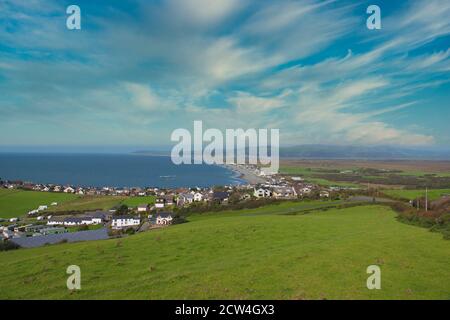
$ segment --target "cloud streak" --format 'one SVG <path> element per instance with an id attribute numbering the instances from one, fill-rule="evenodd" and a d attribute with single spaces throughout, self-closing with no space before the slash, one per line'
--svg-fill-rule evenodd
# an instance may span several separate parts
<path id="1" fill-rule="evenodd" d="M 80 1 L 83 17 L 83 26 L 81 32 L 70 32 L 65 27 L 65 7 L 60 1 L 31 1 L 24 5 L 22 1 L 6 0 L 0 4 L 0 92 L 5 93 L 0 96 L 0 124 L 5 130 L 0 139 L 0 144 L 59 144 L 66 139 L 67 143 L 87 144 L 105 141 L 111 144 L 158 144 L 169 141 L 171 129 L 191 126 L 193 120 L 203 120 L 208 126 L 220 128 L 280 127 L 282 144 L 312 143 L 381 144 L 445 144 L 450 142 L 448 128 L 442 119 L 450 112 L 442 104 L 449 86 L 448 77 L 450 66 L 448 39 L 450 32 L 450 4 L 440 1 L 414 1 L 385 14 L 382 2 L 383 30 L 375 34 L 365 29 L 365 7 L 349 1 L 283 0 L 246 1 L 228 0 L 145 1 L 101 2 Z M 76 135 L 76 129 L 84 130 L 83 134 Z"/>

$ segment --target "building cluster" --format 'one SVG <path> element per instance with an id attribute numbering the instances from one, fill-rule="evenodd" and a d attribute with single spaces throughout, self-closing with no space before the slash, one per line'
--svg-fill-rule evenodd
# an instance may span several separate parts
<path id="1" fill-rule="evenodd" d="M 112 213 L 108 212 L 100 211 L 93 212 L 86 212 L 81 216 L 66 217 L 58 216 L 47 216 L 47 224 L 52 226 L 56 225 L 67 226 L 94 225 L 98 225 L 110 221 L 112 217 Z"/>
<path id="2" fill-rule="evenodd" d="M 106 187 L 96 188 L 98 187 L 84 187 L 69 185 L 47 184 L 39 184 L 18 180 L 13 181 L 9 180 L 4 181 L 0 180 L 0 188 L 15 189 L 19 188 L 25 190 L 47 192 L 68 193 L 82 195 L 89 195 L 93 196 L 97 195 L 128 196 L 141 196 L 152 195 L 160 189 L 157 188 L 146 188 L 134 187 L 130 188 Z"/>
<path id="3" fill-rule="evenodd" d="M 65 227 L 55 227 L 44 225 L 40 225 L 30 224 L 24 225 L 12 224 L 7 226 L 0 226 L 0 238 L 7 239 L 26 237 L 44 236 L 58 234 L 67 233 L 68 231 Z"/>
<path id="4" fill-rule="evenodd" d="M 28 212 L 28 216 L 36 219 L 37 223 L 24 225 L 27 221 L 19 223 L 19 218 L 8 219 L 7 226 L 0 226 L 0 237 L 7 239 L 11 238 L 37 236 L 62 233 L 74 230 L 74 226 L 90 226 L 99 225 L 116 230 L 131 228 L 138 230 L 145 224 L 149 228 L 167 226 L 174 222 L 173 209 L 204 203 L 225 204 L 231 201 L 256 201 L 262 198 L 283 199 L 290 200 L 308 197 L 325 198 L 330 198 L 331 193 L 338 191 L 337 187 L 324 188 L 312 183 L 305 182 L 301 177 L 289 177 L 281 175 L 267 175 L 255 166 L 248 165 L 238 169 L 245 174 L 250 174 L 257 179 L 251 183 L 234 186 L 224 186 L 218 189 L 214 188 L 174 188 L 170 189 L 154 188 L 122 188 L 106 187 L 100 188 L 68 186 L 49 184 L 36 184 L 20 181 L 0 181 L 0 188 L 31 190 L 45 192 L 57 192 L 84 195 L 117 195 L 133 197 L 143 197 L 151 195 L 155 197 L 154 203 L 143 203 L 124 212 L 116 212 L 117 208 L 106 211 L 85 212 L 79 215 L 67 216 L 50 215 L 47 210 L 58 203 L 43 204 Z"/>

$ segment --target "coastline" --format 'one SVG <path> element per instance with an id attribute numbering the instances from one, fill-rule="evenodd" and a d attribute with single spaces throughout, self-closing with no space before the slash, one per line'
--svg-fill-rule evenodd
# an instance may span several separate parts
<path id="1" fill-rule="evenodd" d="M 239 175 L 238 178 L 245 181 L 249 184 L 253 185 L 267 182 L 264 178 L 259 176 L 252 171 L 252 170 L 245 167 L 241 165 L 235 165 L 223 164 L 222 166 L 231 171 L 235 172 Z"/>

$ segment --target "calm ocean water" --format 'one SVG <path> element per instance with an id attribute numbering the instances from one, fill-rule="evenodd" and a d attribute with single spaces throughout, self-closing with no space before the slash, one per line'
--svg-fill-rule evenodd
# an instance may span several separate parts
<path id="1" fill-rule="evenodd" d="M 218 185 L 243 183 L 235 173 L 219 166 L 201 165 L 174 165 L 169 157 L 125 154 L 45 154 L 0 153 L 0 179 L 31 181 L 35 183 L 44 183 L 67 184 L 79 186 L 90 186 L 101 187 L 105 186 L 116 187 L 166 187 L 170 188 L 179 187 L 192 187 L 196 186 L 203 187 Z"/>

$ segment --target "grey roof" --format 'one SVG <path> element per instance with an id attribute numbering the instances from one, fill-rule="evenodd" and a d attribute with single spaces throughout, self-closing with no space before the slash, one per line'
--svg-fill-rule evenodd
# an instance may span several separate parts
<path id="1" fill-rule="evenodd" d="M 37 247 L 42 246 L 46 244 L 54 244 L 66 240 L 69 242 L 87 241 L 109 239 L 108 234 L 106 228 L 96 230 L 88 231 L 82 231 L 70 233 L 60 234 L 45 235 L 41 236 L 30 237 L 14 238 L 10 240 L 22 247 L 27 248 Z"/>
<path id="2" fill-rule="evenodd" d="M 104 218 L 109 215 L 110 215 L 110 213 L 105 211 L 96 211 L 94 212 L 85 212 L 85 214 L 94 218 Z"/>
<path id="3" fill-rule="evenodd" d="M 157 216 L 158 217 L 163 218 L 167 218 L 171 217 L 171 213 L 167 212 L 160 212 L 162 213 L 158 213 Z"/>
<path id="4" fill-rule="evenodd" d="M 225 199 L 229 197 L 229 194 L 226 192 L 214 192 L 212 196 L 214 198 L 212 199 L 217 199 L 221 200 Z"/>
<path id="5" fill-rule="evenodd" d="M 64 222 L 80 223 L 82 222 L 80 221 L 86 220 L 86 218 L 72 217 L 68 217 L 64 219 Z"/>

